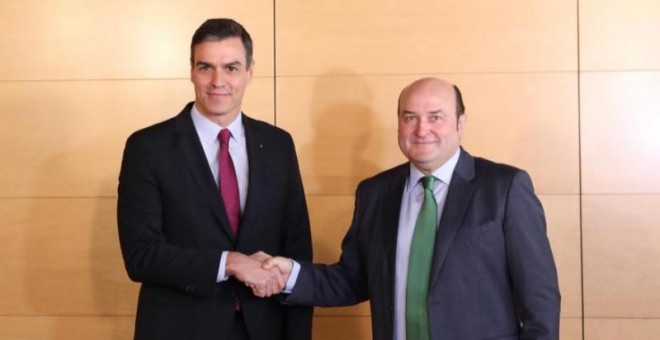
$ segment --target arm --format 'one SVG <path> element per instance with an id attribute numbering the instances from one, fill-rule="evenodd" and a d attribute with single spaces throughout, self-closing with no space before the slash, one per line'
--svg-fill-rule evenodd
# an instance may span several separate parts
<path id="1" fill-rule="evenodd" d="M 546 233 L 546 224 L 542 206 L 536 196 L 530 179 L 527 173 L 520 171 L 513 178 L 507 199 L 504 225 L 506 244 L 507 257 L 519 314 L 522 324 L 521 339 L 559 339 L 560 296 L 556 270 L 549 242 Z"/>
<path id="2" fill-rule="evenodd" d="M 284 303 L 332 307 L 354 305 L 367 299 L 366 286 L 366 273 L 363 267 L 358 242 L 358 227 L 361 223 L 360 203 L 361 191 L 358 187 L 352 224 L 342 242 L 342 252 L 339 262 L 331 265 L 314 264 L 302 262 L 299 275 L 291 294 L 285 298 Z"/>
<path id="3" fill-rule="evenodd" d="M 284 224 L 287 228 L 282 249 L 282 255 L 300 261 L 311 262 L 313 256 L 309 218 L 302 181 L 299 168 L 298 161 L 293 142 L 289 136 L 287 136 L 290 144 L 289 170 L 287 179 L 288 185 L 288 191 L 286 208 L 287 210 Z M 286 319 L 285 332 L 285 338 L 290 339 L 311 339 L 312 316 L 313 308 L 305 306 L 285 306 Z"/>
<path id="4" fill-rule="evenodd" d="M 176 204 L 187 204 L 177 198 L 165 197 L 162 167 L 168 162 L 158 158 L 160 149 L 153 140 L 147 139 L 144 132 L 132 135 L 126 143 L 119 181 L 119 193 L 117 214 L 120 240 L 126 268 L 130 278 L 138 282 L 172 287 L 193 295 L 204 296 L 214 296 L 217 282 L 227 274 L 248 282 L 260 296 L 268 296 L 280 290 L 282 285 L 280 275 L 276 271 L 268 272 L 260 268 L 260 264 L 239 253 L 228 252 L 225 258 L 225 273 L 219 273 L 220 265 L 223 249 L 203 249 L 195 247 L 180 247 L 168 241 L 164 229 L 166 224 L 163 216 L 167 213 L 163 207 L 165 202 L 175 200 Z M 190 232 L 195 229 L 182 223 L 208 223 L 203 219 L 191 222 L 182 219 L 167 228 L 179 228 L 179 232 Z M 206 235 L 189 235 L 191 239 L 201 238 Z M 170 233 L 176 233 L 175 229 L 170 229 Z M 170 211 L 168 215 L 176 215 Z"/>
<path id="5" fill-rule="evenodd" d="M 252 289 L 255 296 L 262 297 L 269 297 L 275 294 L 279 294 L 285 286 L 285 280 L 277 269 L 273 268 L 269 270 L 262 268 L 262 262 L 270 256 L 262 252 L 257 253 L 247 256 L 240 252 L 228 252 L 226 270 L 228 276 L 233 276 L 238 280 L 245 283 L 245 285 Z"/>
<path id="6" fill-rule="evenodd" d="M 159 182 L 154 169 L 154 146 L 141 134 L 134 134 L 128 139 L 124 152 L 119 181 L 117 214 L 119 235 L 125 266 L 129 276 L 133 281 L 167 286 L 178 289 L 189 294 L 205 296 L 211 296 L 215 293 L 216 280 L 222 250 L 182 248 L 168 243 L 163 232 L 163 199 Z"/>

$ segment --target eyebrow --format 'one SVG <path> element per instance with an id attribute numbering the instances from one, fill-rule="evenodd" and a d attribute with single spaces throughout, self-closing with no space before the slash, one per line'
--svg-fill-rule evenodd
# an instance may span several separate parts
<path id="1" fill-rule="evenodd" d="M 437 110 L 429 112 L 431 114 L 439 114 L 444 113 L 444 111 L 440 109 L 438 110 Z M 403 110 L 402 114 L 416 114 L 416 112 L 415 111 Z"/>
<path id="2" fill-rule="evenodd" d="M 222 65 L 225 67 L 229 67 L 233 66 L 235 67 L 240 66 L 243 64 L 239 61 L 235 61 Z"/>
<path id="3" fill-rule="evenodd" d="M 211 62 L 201 61 L 197 61 L 195 64 L 195 66 L 205 66 L 216 67 Z M 234 61 L 222 65 L 222 67 L 240 66 L 243 64 L 239 61 Z"/>
<path id="4" fill-rule="evenodd" d="M 195 62 L 195 64 L 196 67 L 201 66 L 208 66 L 212 67 L 213 65 L 211 63 L 203 61 L 199 61 Z"/>

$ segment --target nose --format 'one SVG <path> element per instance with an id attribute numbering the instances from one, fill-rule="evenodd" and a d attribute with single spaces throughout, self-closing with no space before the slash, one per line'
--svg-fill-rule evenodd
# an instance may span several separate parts
<path id="1" fill-rule="evenodd" d="M 428 123 L 423 120 L 419 120 L 415 127 L 414 133 L 415 131 L 416 136 L 420 137 L 424 137 L 428 132 Z"/>
<path id="2" fill-rule="evenodd" d="M 223 72 L 220 70 L 215 70 L 212 75 L 211 82 L 211 84 L 215 87 L 220 87 L 225 84 L 225 80 Z"/>

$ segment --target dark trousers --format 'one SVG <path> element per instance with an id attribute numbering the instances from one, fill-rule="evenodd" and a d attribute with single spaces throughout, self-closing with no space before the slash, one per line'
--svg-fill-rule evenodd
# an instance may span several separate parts
<path id="1" fill-rule="evenodd" d="M 249 340 L 245 323 L 241 313 L 237 313 L 233 323 L 232 329 L 230 335 L 228 339 L 231 340 Z"/>

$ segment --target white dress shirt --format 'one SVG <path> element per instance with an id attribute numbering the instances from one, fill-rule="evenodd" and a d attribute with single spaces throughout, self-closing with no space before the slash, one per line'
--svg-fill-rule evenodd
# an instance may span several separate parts
<path id="1" fill-rule="evenodd" d="M 229 124 L 226 128 L 230 130 L 232 136 L 229 141 L 229 151 L 236 172 L 239 192 L 241 214 L 244 210 L 247 195 L 248 181 L 248 175 L 249 171 L 244 127 L 242 123 L 242 113 L 239 113 L 235 120 Z M 220 132 L 223 128 L 201 114 L 194 105 L 191 111 L 191 117 L 196 131 L 201 143 L 211 171 L 219 189 L 219 160 L 218 156 L 220 148 L 220 144 L 218 136 Z M 217 275 L 217 282 L 225 281 L 228 277 L 225 274 L 226 259 L 228 251 L 223 251 Z"/>

